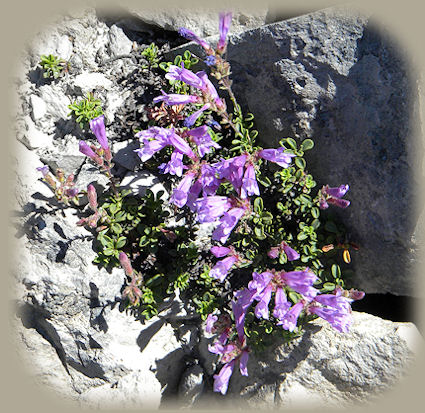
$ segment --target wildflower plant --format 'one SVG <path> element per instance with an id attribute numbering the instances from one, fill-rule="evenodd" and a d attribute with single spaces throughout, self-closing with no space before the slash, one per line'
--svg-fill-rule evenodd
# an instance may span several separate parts
<path id="1" fill-rule="evenodd" d="M 82 129 L 86 129 L 88 126 L 90 121 L 98 117 L 103 114 L 103 110 L 101 106 L 101 101 L 95 98 L 93 93 L 88 92 L 86 98 L 74 102 L 67 107 L 71 110 L 68 115 L 72 117 L 80 127 Z"/>
<path id="2" fill-rule="evenodd" d="M 103 115 L 86 118 L 100 146 L 80 142 L 80 150 L 110 178 L 109 193 L 99 195 L 91 184 L 87 189 L 88 207 L 78 224 L 84 225 L 95 235 L 98 254 L 95 263 L 106 267 L 121 266 L 126 276 L 126 283 L 122 291 L 122 301 L 140 317 L 149 318 L 156 314 L 162 301 L 177 294 L 196 309 L 206 326 L 206 332 L 215 337 L 208 350 L 218 355 L 222 365 L 214 376 L 214 391 L 226 394 L 233 370 L 238 367 L 242 375 L 249 375 L 247 365 L 250 351 L 263 351 L 277 336 L 290 340 L 301 334 L 305 324 L 320 316 L 341 333 L 348 332 L 352 319 L 350 302 L 363 298 L 364 293 L 347 287 L 342 270 L 351 260 L 348 248 L 356 246 L 349 241 L 342 226 L 330 212 L 332 208 L 347 208 L 351 203 L 345 197 L 350 187 L 345 184 L 333 187 L 326 185 L 319 189 L 308 169 L 304 154 L 315 147 L 312 139 L 306 139 L 299 143 L 289 137 L 282 137 L 277 148 L 265 148 L 260 145 L 252 113 L 244 114 L 232 90 L 231 67 L 226 59 L 227 37 L 231 22 L 231 13 L 221 13 L 219 21 L 219 41 L 214 47 L 188 29 L 179 30 L 182 36 L 199 44 L 205 53 L 205 70 L 192 71 L 200 59 L 187 51 L 172 62 L 160 62 L 170 88 L 159 92 L 149 110 L 151 126 L 136 133 L 141 145 L 136 151 L 144 168 L 168 177 L 173 189 L 168 201 L 148 190 L 145 196 L 136 198 L 119 187 L 112 174 L 112 160 Z M 196 234 L 201 224 L 212 224 L 210 243 L 196 244 Z"/>
<path id="3" fill-rule="evenodd" d="M 39 65 L 43 72 L 43 77 L 49 79 L 55 79 L 59 78 L 68 66 L 65 60 L 51 54 L 49 55 L 41 55 Z"/>

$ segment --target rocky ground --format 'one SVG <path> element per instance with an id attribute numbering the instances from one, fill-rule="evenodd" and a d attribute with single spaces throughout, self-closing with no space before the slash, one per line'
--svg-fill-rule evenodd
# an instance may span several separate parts
<path id="1" fill-rule="evenodd" d="M 163 84 L 160 68 L 156 72 L 141 68 L 146 63 L 139 53 L 154 40 L 168 58 L 185 42 L 176 33 L 177 27 L 188 26 L 206 37 L 214 33 L 217 18 L 194 15 L 151 14 L 133 10 L 118 17 L 104 16 L 89 8 L 80 14 L 70 15 L 38 34 L 22 56 L 21 68 L 16 77 L 18 108 L 16 119 L 14 233 L 21 256 L 19 268 L 14 268 L 16 313 L 13 321 L 17 346 L 24 360 L 31 360 L 37 382 L 84 407 L 165 407 L 177 400 L 182 407 L 224 402 L 223 396 L 212 393 L 212 379 L 218 360 L 206 349 L 210 339 L 178 297 L 166 303 L 158 316 L 142 324 L 120 308 L 119 301 L 125 273 L 118 268 L 109 273 L 91 264 L 95 255 L 90 232 L 74 224 L 79 220 L 74 209 L 61 210 L 49 190 L 40 180 L 36 168 L 45 164 L 75 174 L 77 187 L 85 188 L 92 181 L 100 190 L 107 182 L 77 149 L 80 138 L 90 139 L 68 115 L 68 104 L 92 90 L 102 100 L 118 178 L 139 188 L 160 183 L 140 172 L 138 159 L 132 151 L 138 146 L 133 130 L 146 127 L 146 108 Z M 411 208 L 415 190 L 411 178 L 416 165 L 412 154 L 423 149 L 418 138 L 415 74 L 385 32 L 374 29 L 368 18 L 336 8 L 280 22 L 266 21 L 267 12 L 236 16 L 229 51 L 235 82 L 234 88 L 244 106 L 255 115 L 262 140 L 270 147 L 282 136 L 311 137 L 317 142 L 311 161 L 320 180 L 335 185 L 349 181 L 352 207 L 346 219 L 362 247 L 354 261 L 358 287 L 369 293 L 391 293 L 397 295 L 415 295 L 411 263 L 415 263 L 418 246 L 415 239 L 420 214 Z M 233 374 L 227 398 L 242 406 L 299 405 L 308 401 L 327 406 L 345 406 L 353 402 L 370 400 L 399 381 L 414 358 L 415 346 L 423 341 L 413 323 L 397 323 L 362 313 L 354 313 L 355 322 L 349 334 L 341 334 L 319 321 L 312 323 L 301 338 L 289 346 L 279 342 L 266 354 L 250 355 L 248 378 Z M 63 77 L 50 82 L 43 79 L 37 65 L 41 54 L 55 54 L 70 62 L 70 69 Z"/>

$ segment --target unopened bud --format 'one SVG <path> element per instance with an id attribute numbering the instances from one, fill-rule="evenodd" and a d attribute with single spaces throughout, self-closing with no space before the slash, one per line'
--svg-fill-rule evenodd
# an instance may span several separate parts
<path id="1" fill-rule="evenodd" d="M 97 200 L 97 195 L 96 190 L 92 184 L 89 184 L 87 188 L 87 194 L 90 208 L 94 211 L 96 212 L 97 210 L 98 205 Z"/>
<path id="2" fill-rule="evenodd" d="M 133 270 L 130 262 L 126 253 L 122 252 L 119 255 L 119 260 L 121 265 L 125 272 L 127 276 L 132 276 L 133 274 Z"/>

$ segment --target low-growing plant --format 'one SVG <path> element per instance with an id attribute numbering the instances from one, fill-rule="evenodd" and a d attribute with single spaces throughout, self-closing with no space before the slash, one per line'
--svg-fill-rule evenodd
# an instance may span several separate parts
<path id="1" fill-rule="evenodd" d="M 74 117 L 73 118 L 82 129 L 86 129 L 90 121 L 91 120 L 96 118 L 103 114 L 103 110 L 101 106 L 101 101 L 95 98 L 93 93 L 88 92 L 86 98 L 74 102 L 67 107 L 71 110 L 68 116 Z"/>
<path id="2" fill-rule="evenodd" d="M 221 96 L 205 71 L 193 72 L 189 69 L 200 60 L 188 51 L 173 61 L 158 64 L 165 72 L 170 86 L 152 101 L 162 106 L 149 109 L 152 126 L 136 133 L 142 147 L 136 150 L 145 169 L 169 175 L 173 190 L 169 199 L 163 199 L 164 193 L 147 190 L 144 196 L 137 198 L 117 185 L 111 172 L 112 158 L 107 139 L 103 115 L 87 120 L 101 147 L 80 142 L 80 151 L 89 157 L 110 179 L 110 192 L 99 197 L 91 184 L 87 189 L 89 215 L 81 218 L 78 224 L 87 226 L 96 236 L 97 264 L 105 267 L 122 266 L 127 279 L 122 294 L 125 305 L 141 317 L 149 318 L 156 314 L 165 298 L 178 294 L 198 312 L 207 332 L 215 336 L 215 341 L 208 349 L 218 355 L 223 366 L 214 377 L 214 391 L 226 394 L 230 377 L 238 361 L 241 374 L 246 375 L 249 351 L 263 351 L 277 336 L 287 341 L 301 335 L 305 324 L 318 317 L 325 319 L 339 332 L 348 332 L 351 322 L 351 301 L 363 298 L 364 293 L 347 287 L 346 267 L 351 261 L 350 250 L 358 247 L 348 239 L 342 224 L 327 210 L 331 206 L 347 208 L 351 202 L 343 198 L 349 189 L 348 185 L 317 187 L 317 183 L 307 168 L 305 153 L 315 147 L 312 138 L 298 142 L 291 137 L 282 137 L 277 148 L 263 148 L 257 140 L 259 133 L 254 128 L 254 114 L 244 114 L 232 91 L 231 68 L 225 57 L 231 13 L 222 13 L 220 17 L 220 37 L 215 48 L 189 30 L 181 29 L 182 36 L 198 43 L 207 55 L 205 62 L 220 89 L 227 93 L 228 102 Z M 199 243 L 196 236 L 201 224 L 213 224 L 214 228 L 208 242 Z"/>
<path id="3" fill-rule="evenodd" d="M 155 43 L 152 43 L 141 52 L 142 56 L 144 56 L 148 62 L 148 66 L 144 67 L 145 68 L 149 68 L 147 67 L 153 68 L 157 68 L 160 61 L 159 54 L 159 50 Z"/>
<path id="4" fill-rule="evenodd" d="M 55 79 L 59 78 L 64 71 L 67 67 L 67 63 L 65 60 L 51 54 L 49 55 L 41 55 L 39 65 L 43 72 L 43 77 L 46 78 Z"/>

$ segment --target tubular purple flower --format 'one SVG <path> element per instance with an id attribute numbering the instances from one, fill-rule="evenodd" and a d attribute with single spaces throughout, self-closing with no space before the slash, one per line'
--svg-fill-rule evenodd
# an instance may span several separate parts
<path id="1" fill-rule="evenodd" d="M 247 196 L 260 195 L 258 184 L 256 180 L 255 168 L 250 162 L 246 168 L 243 178 L 241 187 L 240 192 L 241 198 L 247 198 Z"/>
<path id="2" fill-rule="evenodd" d="M 217 44 L 217 51 L 221 52 L 222 54 L 226 47 L 226 39 L 228 32 L 229 31 L 232 19 L 232 15 L 231 11 L 226 13 L 220 13 L 219 18 L 219 30 L 220 36 L 219 40 Z"/>
<path id="3" fill-rule="evenodd" d="M 187 202 L 186 204 L 192 212 L 196 212 L 196 202 L 202 189 L 202 185 L 199 179 L 195 181 L 195 182 L 191 187 L 188 193 Z"/>
<path id="4" fill-rule="evenodd" d="M 144 163 L 153 156 L 157 152 L 161 150 L 166 146 L 171 144 L 170 135 L 174 134 L 173 130 L 157 127 L 152 127 L 147 130 L 136 133 L 136 137 L 140 137 L 142 141 L 143 147 L 140 149 L 135 150 L 135 151 Z"/>
<path id="5" fill-rule="evenodd" d="M 204 63 L 208 66 L 212 66 L 216 64 L 216 60 L 217 60 L 215 56 L 211 55 L 209 55 L 205 60 L 204 58 Z"/>
<path id="6" fill-rule="evenodd" d="M 104 121 L 104 115 L 102 115 L 94 119 L 90 120 L 90 127 L 92 131 L 95 135 L 101 147 L 105 150 L 109 149 L 108 141 L 106 135 L 106 131 Z"/>
<path id="7" fill-rule="evenodd" d="M 254 313 L 257 318 L 269 319 L 269 303 L 271 299 L 272 289 L 273 289 L 272 285 L 269 284 L 261 293 L 256 296 L 257 301 L 259 298 L 259 301 L 255 308 Z"/>
<path id="8" fill-rule="evenodd" d="M 187 172 L 183 178 L 180 182 L 176 189 L 174 189 L 173 193 L 170 199 L 170 202 L 176 205 L 181 208 L 187 203 L 188 193 L 192 184 L 192 182 L 195 176 L 195 172 Z"/>
<path id="9" fill-rule="evenodd" d="M 348 200 L 336 198 L 331 197 L 327 199 L 328 204 L 332 204 L 337 206 L 341 208 L 346 208 L 350 205 L 350 201 Z"/>
<path id="10" fill-rule="evenodd" d="M 247 155 L 241 155 L 236 157 L 228 159 L 223 159 L 219 162 L 214 165 L 218 174 L 220 179 L 225 179 L 230 182 L 238 193 L 242 185 L 242 181 L 244 172 L 244 167 L 247 160 Z"/>
<path id="11" fill-rule="evenodd" d="M 174 65 L 170 65 L 168 73 L 164 76 L 169 80 L 179 80 L 185 83 L 198 89 L 202 89 L 204 85 L 203 86 L 203 82 L 196 74 L 189 70 L 184 68 L 184 64 L 182 62 L 182 68 Z"/>
<path id="12" fill-rule="evenodd" d="M 279 247 L 272 247 L 267 253 L 268 257 L 272 259 L 276 259 L 278 257 L 279 253 Z"/>
<path id="13" fill-rule="evenodd" d="M 213 246 L 210 250 L 211 253 L 217 258 L 221 258 L 226 256 L 230 254 L 231 253 L 231 249 L 227 247 L 217 246 Z"/>
<path id="14" fill-rule="evenodd" d="M 285 243 L 283 243 L 282 246 L 282 248 L 285 253 L 287 257 L 288 261 L 292 261 L 296 260 L 300 258 L 300 254 L 296 251 L 290 247 Z"/>
<path id="15" fill-rule="evenodd" d="M 76 188 L 69 188 L 65 190 L 65 195 L 70 198 L 73 198 L 77 196 L 79 192 L 80 191 Z"/>
<path id="16" fill-rule="evenodd" d="M 351 312 L 351 306 L 350 304 L 352 300 L 348 298 L 341 295 L 329 294 L 319 294 L 313 300 L 325 306 L 331 307 L 339 310 L 343 312 Z"/>
<path id="17" fill-rule="evenodd" d="M 173 131 L 169 136 L 169 140 L 170 144 L 176 148 L 176 150 L 186 155 L 192 159 L 196 158 L 196 157 L 189 145 L 185 140 L 175 133 Z"/>
<path id="18" fill-rule="evenodd" d="M 233 360 L 223 366 L 218 375 L 214 375 L 214 380 L 213 389 L 215 392 L 219 392 L 224 395 L 227 391 L 230 378 L 233 372 L 236 361 L 237 360 Z"/>
<path id="19" fill-rule="evenodd" d="M 325 320 L 331 324 L 333 328 L 334 328 L 338 331 L 342 332 L 347 333 L 352 323 L 352 318 L 351 313 L 345 312 L 338 309 L 332 308 L 328 308 L 313 306 L 308 308 L 309 312 L 317 315 Z"/>
<path id="20" fill-rule="evenodd" d="M 215 102 L 217 98 L 218 99 L 220 98 L 217 91 L 212 83 L 209 79 L 207 74 L 203 71 L 200 71 L 195 74 L 201 79 L 202 83 L 202 87 L 201 90 L 202 90 L 208 94 Z"/>
<path id="21" fill-rule="evenodd" d="M 195 205 L 198 215 L 198 221 L 201 223 L 209 222 L 213 222 L 231 208 L 231 203 L 230 199 L 224 196 L 210 196 L 198 199 L 195 203 Z"/>
<path id="22" fill-rule="evenodd" d="M 166 173 L 178 176 L 178 177 L 182 176 L 183 172 L 184 169 L 188 168 L 183 164 L 182 160 L 183 158 L 183 154 L 177 151 L 174 151 L 171 156 L 170 162 L 166 163 L 162 163 L 158 168 L 160 169 L 161 173 Z"/>
<path id="23" fill-rule="evenodd" d="M 45 165 L 41 167 L 37 167 L 36 170 L 42 173 L 43 177 L 47 177 L 46 176 L 49 172 L 49 167 L 46 165 Z"/>
<path id="24" fill-rule="evenodd" d="M 287 330 L 291 332 L 294 331 L 295 328 L 297 324 L 297 320 L 303 308 L 304 304 L 300 301 L 291 307 L 284 316 L 283 319 L 278 322 L 277 325 L 282 325 L 282 328 Z"/>
<path id="25" fill-rule="evenodd" d="M 218 318 L 216 315 L 210 314 L 207 317 L 206 321 L 206 325 L 205 329 L 207 333 L 212 334 L 213 332 L 212 330 L 215 322 L 219 319 Z"/>
<path id="26" fill-rule="evenodd" d="M 273 316 L 278 319 L 282 319 L 284 317 L 291 305 L 287 300 L 287 298 L 285 292 L 282 288 L 278 288 L 276 289 L 275 298 L 275 306 L 273 312 Z"/>
<path id="27" fill-rule="evenodd" d="M 201 114 L 211 106 L 210 103 L 206 103 L 200 109 L 196 111 L 185 119 L 184 122 L 183 121 L 185 127 L 190 127 L 194 125 L 196 121 L 201 115 Z"/>
<path id="28" fill-rule="evenodd" d="M 281 275 L 281 279 L 290 287 L 295 291 L 301 294 L 309 300 L 311 301 L 318 294 L 318 290 L 311 286 L 317 280 L 317 276 L 308 268 L 303 271 L 297 271 L 285 272 Z"/>
<path id="29" fill-rule="evenodd" d="M 247 363 L 248 365 L 249 354 L 247 351 L 243 351 L 240 357 L 240 371 L 241 375 L 248 376 Z"/>
<path id="30" fill-rule="evenodd" d="M 331 187 L 325 187 L 325 193 L 330 196 L 337 198 L 340 198 L 346 194 L 346 193 L 349 189 L 349 185 L 342 185 L 338 187 L 329 188 Z"/>
<path id="31" fill-rule="evenodd" d="M 219 241 L 223 244 L 226 242 L 235 226 L 236 226 L 239 220 L 245 213 L 247 209 L 241 208 L 233 208 L 226 212 L 225 212 L 220 221 L 220 225 L 215 229 L 212 235 L 213 240 Z"/>
<path id="32" fill-rule="evenodd" d="M 162 95 L 154 98 L 153 101 L 155 103 L 162 101 L 166 103 L 168 105 L 178 105 L 182 104 L 195 103 L 199 102 L 199 97 L 194 95 L 171 94 L 167 94 L 163 91 L 161 91 Z"/>
<path id="33" fill-rule="evenodd" d="M 207 164 L 203 164 L 201 167 L 201 174 L 199 180 L 202 186 L 203 196 L 213 196 L 216 192 L 219 187 L 221 182 L 216 176 L 216 171 L 211 165 Z"/>
<path id="34" fill-rule="evenodd" d="M 190 130 L 189 129 L 188 134 L 193 137 L 193 140 L 197 146 L 198 152 L 201 158 L 207 153 L 209 153 L 212 147 L 218 149 L 222 147 L 217 143 L 212 140 L 210 135 L 208 132 L 208 127 L 204 125 L 201 126 Z"/>
<path id="35" fill-rule="evenodd" d="M 258 152 L 258 156 L 268 161 L 270 161 L 276 163 L 280 166 L 284 168 L 287 168 L 291 162 L 293 157 L 295 156 L 294 154 L 286 153 L 284 152 L 285 148 L 281 147 L 277 149 L 264 149 Z"/>
<path id="36" fill-rule="evenodd" d="M 238 258 L 234 256 L 229 256 L 220 261 L 218 261 L 215 265 L 210 271 L 209 275 L 213 278 L 218 280 L 221 282 L 223 282 L 231 268 L 238 260 Z"/>
<path id="37" fill-rule="evenodd" d="M 253 279 L 248 283 L 248 289 L 252 291 L 255 291 L 255 296 L 254 298 L 260 297 L 261 292 L 268 286 L 273 277 L 272 273 L 267 271 L 260 273 L 258 273 L 254 271 L 252 275 L 253 275 Z"/>
<path id="38" fill-rule="evenodd" d="M 198 36 L 192 31 L 183 27 L 179 28 L 178 33 L 183 37 L 191 41 L 195 42 L 205 49 L 207 53 L 211 53 L 213 52 L 211 47 L 206 41 L 202 39 Z"/>
<path id="39" fill-rule="evenodd" d="M 84 141 L 80 141 L 79 144 L 79 151 L 93 160 L 97 158 L 95 157 L 98 157 L 88 144 Z"/>
<path id="40" fill-rule="evenodd" d="M 243 340 L 244 334 L 244 323 L 246 315 L 248 309 L 254 301 L 254 296 L 256 295 L 256 291 L 252 291 L 248 289 L 239 290 L 234 293 L 236 300 L 231 302 L 233 311 L 236 328 L 238 334 L 239 340 Z"/>

